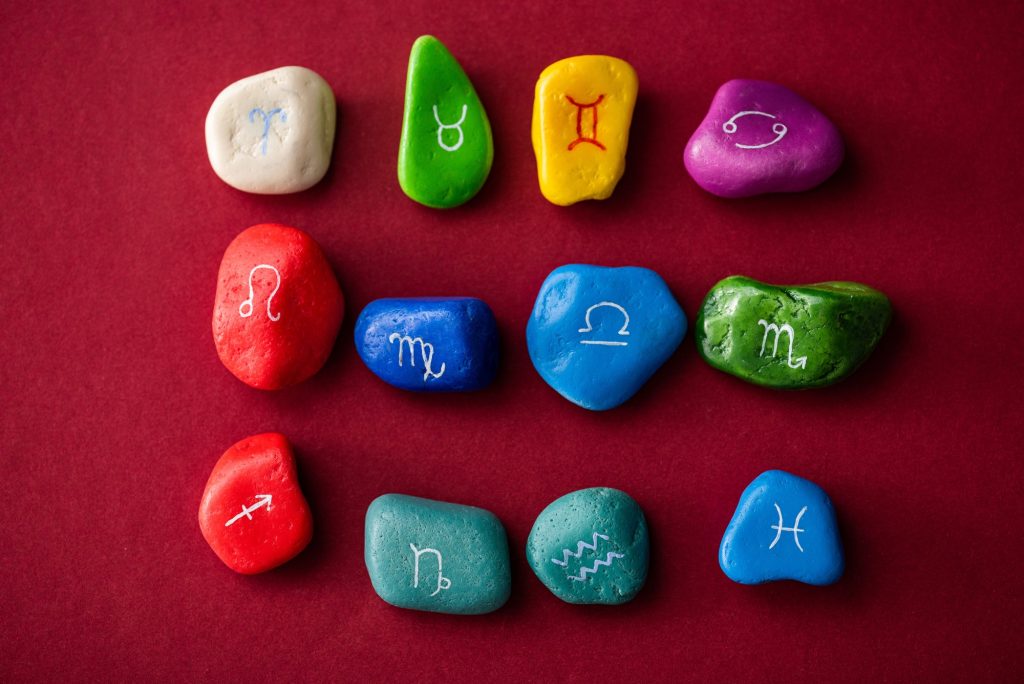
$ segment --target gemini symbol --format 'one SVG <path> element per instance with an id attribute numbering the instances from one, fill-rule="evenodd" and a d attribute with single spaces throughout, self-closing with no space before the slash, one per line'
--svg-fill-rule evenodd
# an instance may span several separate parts
<path id="1" fill-rule="evenodd" d="M 415 544 L 410 543 L 410 547 L 414 554 L 414 588 L 418 588 L 420 555 L 431 553 L 436 556 L 438 568 L 437 575 L 437 587 L 429 596 L 434 596 L 441 591 L 451 588 L 452 583 L 449 578 L 443 577 L 442 570 L 442 565 L 443 561 L 441 553 L 434 548 L 417 549 Z"/>
<path id="2" fill-rule="evenodd" d="M 400 368 L 403 364 L 403 356 L 404 348 L 407 346 L 410 352 L 410 362 L 412 367 L 415 367 L 415 345 L 419 343 L 421 351 L 421 358 L 425 369 L 423 377 L 425 383 L 430 377 L 439 378 L 445 373 L 445 363 L 442 363 L 438 372 L 435 372 L 431 369 L 434 352 L 434 348 L 432 344 L 426 342 L 420 337 L 412 337 L 395 332 L 390 334 L 388 339 L 389 343 L 399 342 L 399 352 L 398 359 Z"/>
<path id="3" fill-rule="evenodd" d="M 437 134 L 437 141 L 439 146 L 443 149 L 449 152 L 453 152 L 459 149 L 464 143 L 464 133 L 461 126 L 464 122 L 467 114 L 467 105 L 462 105 L 462 111 L 460 119 L 456 123 L 446 124 L 440 120 L 437 104 L 433 106 L 433 115 L 438 125 Z M 448 129 L 455 129 L 458 133 L 458 139 L 455 145 L 450 146 L 445 143 L 443 139 L 443 132 Z"/>
<path id="4" fill-rule="evenodd" d="M 605 95 L 601 94 L 596 100 L 590 103 L 580 103 L 576 101 L 570 96 L 566 94 L 566 97 L 572 104 L 578 108 L 576 116 L 576 126 L 577 138 L 570 143 L 567 148 L 570 152 L 581 143 L 589 143 L 594 145 L 603 151 L 607 149 L 597 138 L 598 114 L 597 107 L 603 100 Z M 589 137 L 585 136 L 583 132 L 583 110 L 592 110 L 592 131 Z"/>
<path id="5" fill-rule="evenodd" d="M 248 284 L 249 294 L 247 299 L 242 302 L 239 308 L 239 313 L 240 317 L 245 318 L 252 316 L 254 308 L 254 299 L 253 276 L 258 269 L 267 269 L 273 271 L 276 277 L 276 283 L 273 290 L 268 297 L 266 306 L 267 316 L 270 320 L 275 322 L 280 319 L 281 314 L 279 311 L 276 315 L 271 313 L 271 302 L 281 286 L 281 277 L 279 272 L 274 266 L 267 264 L 259 264 L 251 269 L 248 278 Z"/>
<path id="6" fill-rule="evenodd" d="M 266 156 L 267 152 L 267 144 L 270 126 L 274 116 L 280 114 L 280 122 L 287 122 L 287 114 L 280 108 L 272 109 L 269 113 L 259 108 L 254 108 L 250 111 L 248 116 L 250 123 L 255 123 L 255 115 L 259 114 L 263 120 L 263 129 L 261 137 L 261 152 L 262 156 Z"/>
<path id="7" fill-rule="evenodd" d="M 789 338 L 789 346 L 787 364 L 789 367 L 794 369 L 806 367 L 807 357 L 803 356 L 794 359 L 793 355 L 794 339 L 794 330 L 788 323 L 778 327 L 775 323 L 769 324 L 765 319 L 759 319 L 758 324 L 764 326 L 765 329 L 759 356 L 763 357 L 769 332 L 774 332 L 775 336 L 773 342 L 772 357 L 776 356 L 779 342 L 780 335 L 784 332 L 788 334 Z"/>
<path id="8" fill-rule="evenodd" d="M 769 550 L 773 549 L 780 539 L 783 532 L 793 532 L 794 541 L 800 552 L 804 551 L 799 540 L 798 533 L 806 531 L 799 527 L 801 519 L 808 507 L 804 506 L 797 515 L 793 527 L 783 527 L 783 514 L 778 504 L 774 502 L 774 506 L 778 514 L 778 524 L 770 527 L 778 532 L 769 547 Z"/>

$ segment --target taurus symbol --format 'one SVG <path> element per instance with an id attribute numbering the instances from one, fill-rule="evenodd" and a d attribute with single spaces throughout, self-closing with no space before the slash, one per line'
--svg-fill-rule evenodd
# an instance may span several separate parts
<path id="1" fill-rule="evenodd" d="M 404 347 L 408 346 L 410 353 L 410 360 L 411 366 L 415 367 L 415 346 L 418 342 L 421 348 L 421 356 L 425 369 L 423 380 L 427 381 L 429 377 L 439 378 L 445 373 L 445 364 L 442 363 L 438 373 L 431 370 L 434 348 L 432 344 L 426 342 L 420 337 L 411 338 L 413 337 L 396 332 L 389 335 L 389 343 L 399 342 L 399 366 L 403 366 L 403 357 Z"/>
<path id="2" fill-rule="evenodd" d="M 440 120 L 437 105 L 433 105 L 433 115 L 438 125 L 437 136 L 438 145 L 446 151 L 451 152 L 458 150 L 464 144 L 464 134 L 461 126 L 465 120 L 467 113 L 467 104 L 462 105 L 462 111 L 460 119 L 456 122 L 451 124 L 445 124 Z M 458 135 L 458 140 L 456 144 L 452 146 L 447 145 L 443 140 L 443 131 L 449 129 L 457 129 Z"/>
<path id="3" fill-rule="evenodd" d="M 807 356 L 798 357 L 794 360 L 793 356 L 794 336 L 794 329 L 788 324 L 778 326 L 773 323 L 769 324 L 765 319 L 759 319 L 758 324 L 765 327 L 761 350 L 759 356 L 763 356 L 769 332 L 775 332 L 772 354 L 773 357 L 777 355 L 777 349 L 780 335 L 784 332 L 788 334 L 789 338 L 789 346 L 787 364 L 792 369 L 806 368 Z"/>
<path id="4" fill-rule="evenodd" d="M 592 332 L 593 328 L 591 320 L 591 314 L 593 310 L 602 307 L 610 307 L 619 311 L 624 316 L 624 322 L 617 334 L 621 336 L 627 336 L 630 334 L 628 330 L 629 316 L 626 310 L 620 305 L 616 303 L 608 301 L 603 301 L 589 307 L 585 314 L 585 327 L 580 328 L 578 332 L 583 333 Z M 599 340 L 580 340 L 581 344 L 591 345 L 614 346 L 627 346 L 629 342 L 623 341 Z"/>
<path id="5" fill-rule="evenodd" d="M 798 536 L 798 532 L 806 532 L 799 527 L 800 521 L 807 509 L 805 505 L 797 515 L 793 527 L 783 527 L 783 514 L 778 504 L 774 502 L 774 506 L 778 514 L 778 524 L 770 527 L 778 532 L 770 545 L 769 550 L 773 549 L 780 539 L 783 532 L 793 532 L 795 543 L 800 552 L 804 551 L 800 543 Z"/>
<path id="6" fill-rule="evenodd" d="M 603 151 L 607 149 L 597 138 L 597 132 L 598 118 L 597 105 L 601 103 L 605 95 L 601 93 L 596 100 L 590 103 L 580 103 L 576 101 L 570 96 L 566 94 L 566 97 L 572 104 L 578 108 L 576 116 L 576 126 L 577 138 L 568 145 L 568 151 L 572 151 L 575 147 L 581 143 L 591 143 Z M 584 136 L 582 128 L 583 109 L 593 109 L 593 126 L 592 135 L 589 137 Z"/>
<path id="7" fill-rule="evenodd" d="M 443 577 L 442 570 L 442 556 L 440 552 L 433 548 L 417 549 L 415 544 L 410 543 L 410 547 L 414 554 L 414 588 L 418 588 L 419 574 L 419 566 L 420 556 L 424 554 L 431 553 L 437 557 L 438 570 L 437 587 L 430 595 L 431 597 L 437 595 L 440 591 L 450 589 L 452 585 L 451 579 Z"/>
<path id="8" fill-rule="evenodd" d="M 768 147 L 780 141 L 787 134 L 788 130 L 787 126 L 781 122 L 773 123 L 771 130 L 777 137 L 769 142 L 757 145 L 747 145 L 739 143 L 734 143 L 736 147 L 747 149 L 759 149 Z M 764 116 L 773 119 L 777 119 L 777 117 L 771 114 L 759 111 L 742 111 L 736 114 L 723 124 L 722 129 L 725 133 L 732 134 L 737 132 L 737 125 L 736 120 L 742 117 L 750 115 Z"/>
<path id="9" fill-rule="evenodd" d="M 249 294 L 247 299 L 242 302 L 239 308 L 239 315 L 243 318 L 248 318 L 253 314 L 254 304 L 254 299 L 253 276 L 258 269 L 267 269 L 273 271 L 276 277 L 276 283 L 273 290 L 268 297 L 266 307 L 267 315 L 270 320 L 275 322 L 279 320 L 281 315 L 279 311 L 276 315 L 271 313 L 271 302 L 281 285 L 281 277 L 279 272 L 274 266 L 267 264 L 259 264 L 251 269 L 248 278 L 248 284 Z"/>
<path id="10" fill-rule="evenodd" d="M 272 109 L 269 113 L 265 112 L 260 108 L 254 108 L 250 111 L 248 116 L 250 123 L 255 123 L 255 115 L 259 114 L 263 120 L 263 125 L 261 151 L 262 156 L 266 156 L 269 130 L 273 117 L 279 114 L 281 122 L 287 122 L 287 116 L 283 109 L 279 108 Z"/>

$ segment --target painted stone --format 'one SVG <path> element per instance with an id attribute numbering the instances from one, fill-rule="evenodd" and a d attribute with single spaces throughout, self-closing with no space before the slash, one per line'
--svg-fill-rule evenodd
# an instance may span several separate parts
<path id="1" fill-rule="evenodd" d="M 697 346 L 702 356 L 711 366 L 758 385 L 776 388 L 797 389 L 830 385 L 846 377 L 864 362 L 880 340 L 891 318 L 891 305 L 885 295 L 867 286 L 850 282 L 830 282 L 797 286 L 774 286 L 741 276 L 732 276 L 717 283 L 704 299 L 696 324 Z"/>
<path id="2" fill-rule="evenodd" d="M 758 584 L 780 580 L 794 580 L 813 585 L 827 585 L 838 581 L 844 572 L 845 562 L 834 509 L 830 499 L 822 488 L 810 481 L 780 470 L 771 470 L 761 474 L 745 489 L 721 542 L 719 557 L 721 570 L 733 581 L 743 584 Z"/>
<path id="3" fill-rule="evenodd" d="M 638 90 L 638 78 L 631 64 L 613 57 L 588 55 L 563 59 L 547 67 L 541 74 L 536 85 L 532 124 L 532 140 L 537 162 L 539 184 L 543 196 L 554 204 L 564 206 L 588 199 L 606 199 L 611 195 L 624 171 L 630 124 Z"/>
<path id="4" fill-rule="evenodd" d="M 616 407 L 632 397 L 678 347 L 686 332 L 686 316 L 659 275 L 652 270 L 638 267 L 613 268 L 573 264 L 556 268 L 542 284 L 527 329 L 527 343 L 531 359 L 537 371 L 550 386 L 571 402 L 590 410 L 604 410 Z"/>
<path id="5" fill-rule="evenodd" d="M 461 297 L 457 298 L 428 298 L 382 299 L 371 302 L 362 311 L 355 325 L 355 342 L 358 353 L 368 368 L 385 382 L 402 389 L 420 391 L 473 391 L 487 386 L 493 379 L 497 369 L 499 349 L 497 326 L 493 313 L 486 303 L 476 298 Z"/>
<path id="6" fill-rule="evenodd" d="M 365 523 L 365 563 L 374 589 L 383 600 L 397 607 L 434 612 L 458 614 L 481 614 L 496 610 L 506 602 L 510 593 L 510 565 L 506 533 L 500 521 L 490 512 L 479 508 L 396 494 L 386 494 L 373 501 L 367 511 Z"/>
<path id="7" fill-rule="evenodd" d="M 559 498 L 543 510 L 537 519 L 528 538 L 526 551 L 529 564 L 540 581 L 556 596 L 566 602 L 577 604 L 621 604 L 632 600 L 643 586 L 647 575 L 649 559 L 649 539 L 645 518 L 638 504 L 627 494 L 616 489 L 599 487 L 576 491 Z"/>
<path id="8" fill-rule="evenodd" d="M 844 158 L 844 145 L 839 132 L 832 122 L 809 102 L 794 92 L 778 84 L 753 80 L 731 80 L 719 88 L 704 119 L 690 139 L 685 150 L 685 167 L 701 188 L 721 197 L 735 198 L 767 193 L 804 191 L 819 185 L 836 171 Z"/>
<path id="9" fill-rule="evenodd" d="M 344 305 L 343 296 L 331 268 L 317 243 L 302 230 L 277 224 L 260 224 L 247 229 L 235 238 L 226 250 L 219 270 L 212 325 L 217 353 L 225 367 L 246 384 L 259 389 L 279 389 L 305 380 L 321 368 L 329 356 L 342 320 Z"/>
<path id="10" fill-rule="evenodd" d="M 303 67 L 287 66 L 245 78 L 228 86 L 215 99 L 206 117 L 205 132 L 208 156 L 214 171 L 224 182 L 242 191 L 261 194 L 285 194 L 305 190 L 321 180 L 329 167 L 336 129 L 336 102 L 331 88 L 317 73 Z"/>
<path id="11" fill-rule="evenodd" d="M 465 203 L 479 191 L 488 177 L 493 159 L 493 145 L 490 125 L 484 108 L 472 84 L 458 62 L 441 42 L 433 36 L 425 35 L 415 41 L 410 54 L 406 90 L 403 123 L 398 162 L 399 183 L 406 195 L 417 202 L 433 208 L 449 208 Z"/>
<path id="12" fill-rule="evenodd" d="M 294 455 L 286 437 L 277 433 L 265 433 L 243 439 L 227 450 L 217 462 L 208 480 L 199 508 L 198 519 L 203 536 L 216 554 L 230 569 L 243 574 L 261 573 L 285 563 L 303 550 L 312 538 L 312 515 L 298 483 Z"/>

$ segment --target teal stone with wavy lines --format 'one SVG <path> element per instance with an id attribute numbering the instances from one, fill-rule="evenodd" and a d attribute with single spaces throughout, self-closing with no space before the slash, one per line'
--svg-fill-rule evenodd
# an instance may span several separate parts
<path id="1" fill-rule="evenodd" d="M 647 576 L 649 560 L 649 539 L 646 521 L 640 506 L 627 493 L 611 488 L 599 487 L 576 491 L 559 498 L 542 511 L 534 525 L 527 542 L 527 557 L 530 566 L 538 578 L 554 595 L 570 604 L 622 604 L 634 598 L 644 585 Z"/>
<path id="2" fill-rule="evenodd" d="M 397 494 L 386 494 L 373 501 L 367 511 L 365 522 L 364 554 L 365 562 L 374 589 L 383 600 L 397 607 L 452 614 L 483 614 L 499 609 L 510 595 L 510 568 L 507 538 L 502 524 L 493 513 L 480 508 Z"/>

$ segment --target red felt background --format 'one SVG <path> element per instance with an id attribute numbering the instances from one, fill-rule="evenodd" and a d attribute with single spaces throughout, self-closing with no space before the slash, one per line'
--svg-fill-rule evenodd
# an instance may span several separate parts
<path id="1" fill-rule="evenodd" d="M 1011 680 L 1022 676 L 1021 400 L 1024 318 L 1019 297 L 1022 248 L 1022 6 L 1020 2 L 579 2 L 486 4 L 478 1 L 169 3 L 8 2 L 0 13 L 0 191 L 3 197 L 0 362 L 0 680 L 483 681 Z M 648 266 L 662 274 L 691 318 L 712 283 L 736 272 L 772 282 L 863 281 L 889 294 L 896 309 L 892 327 L 866 366 L 838 387 L 799 393 L 768 392 L 713 370 L 697 355 L 692 336 L 631 402 L 609 413 L 589 413 L 562 399 L 535 374 L 525 349 L 524 328 L 538 287 L 549 270 L 568 262 Z M 219 258 L 238 231 L 265 220 L 301 226 L 323 245 L 345 291 L 349 308 L 335 352 L 321 374 L 278 394 L 251 390 L 219 365 L 209 325 Z M 505 609 L 474 619 L 392 609 L 373 593 L 362 559 L 362 517 L 371 499 L 384 492 L 400 492 L 488 507 L 505 522 L 512 547 L 513 595 Z M 787 84 L 820 106 L 845 133 L 849 161 L 824 187 L 806 194 L 724 202 L 701 191 L 683 170 L 682 150 L 719 84 L 732 77 L 764 78 Z M 296 196 L 262 197 L 236 192 L 215 177 L 205 157 L 203 120 L 216 93 L 240 77 L 293 63 L 323 74 L 339 100 L 339 126 L 332 169 L 320 185 Z M 635 65 L 641 83 L 624 177 L 611 200 L 558 209 L 539 194 L 529 133 L 533 85 L 542 68 L 561 57 L 594 52 L 620 56 Z M 463 63 L 486 105 L 495 136 L 495 167 L 480 196 L 457 211 L 429 211 L 402 196 L 395 171 L 408 48 L 421 33 L 437 34 Z M 395 390 L 372 376 L 355 355 L 351 328 L 360 308 L 375 297 L 474 294 L 493 306 L 503 338 L 503 362 L 494 387 L 473 396 L 420 396 Z M 292 439 L 316 522 L 314 543 L 295 561 L 264 576 L 240 577 L 223 566 L 201 538 L 195 515 L 206 478 L 221 452 L 246 434 L 279 429 Z M 522 551 L 535 515 L 557 495 L 596 484 L 623 488 L 641 503 L 651 524 L 653 551 L 649 584 L 633 603 L 616 609 L 560 603 L 531 575 Z M 820 483 L 836 502 L 848 557 L 847 575 L 834 587 L 735 585 L 717 568 L 717 545 L 744 486 L 765 468 L 784 468 Z"/>

